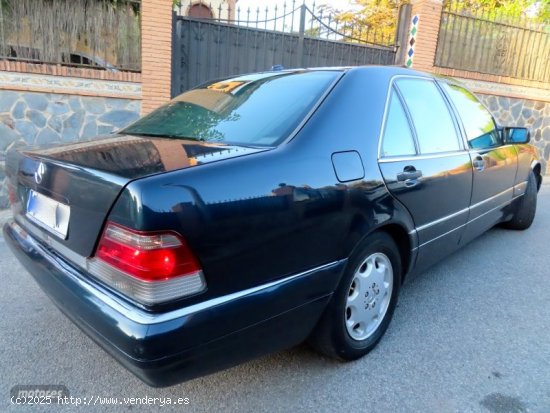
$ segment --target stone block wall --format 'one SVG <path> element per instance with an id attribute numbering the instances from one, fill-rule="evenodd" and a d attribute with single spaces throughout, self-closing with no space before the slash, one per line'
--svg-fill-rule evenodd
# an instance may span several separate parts
<path id="1" fill-rule="evenodd" d="M 7 193 L 4 183 L 5 175 L 4 168 L 5 154 L 8 148 L 14 144 L 37 145 L 58 142 L 73 142 L 90 139 L 100 135 L 108 134 L 136 120 L 139 116 L 141 108 L 140 100 L 119 98 L 83 96 L 68 94 L 45 93 L 5 90 L 0 90 L 0 209 L 8 207 Z"/>
<path id="2" fill-rule="evenodd" d="M 531 138 L 531 143 L 537 147 L 541 156 L 542 170 L 543 174 L 550 172 L 547 167 L 550 157 L 550 103 L 547 102 L 484 94 L 477 93 L 477 95 L 492 113 L 498 123 L 502 126 L 518 126 L 530 128 Z"/>

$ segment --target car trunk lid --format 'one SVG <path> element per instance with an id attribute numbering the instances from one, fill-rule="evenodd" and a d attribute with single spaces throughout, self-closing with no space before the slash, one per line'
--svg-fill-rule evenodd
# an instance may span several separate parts
<path id="1" fill-rule="evenodd" d="M 10 196 L 15 217 L 27 226 L 39 227 L 63 246 L 83 257 L 91 256 L 104 223 L 112 206 L 123 189 L 130 181 L 151 175 L 179 169 L 183 169 L 260 151 L 264 149 L 167 138 L 150 138 L 127 135 L 118 135 L 87 142 L 42 148 L 11 150 L 7 157 L 6 170 L 9 180 Z"/>

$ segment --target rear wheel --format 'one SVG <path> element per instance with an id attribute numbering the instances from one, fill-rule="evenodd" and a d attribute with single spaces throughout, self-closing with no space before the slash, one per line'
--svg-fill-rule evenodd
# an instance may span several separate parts
<path id="1" fill-rule="evenodd" d="M 363 356 L 375 347 L 385 332 L 391 320 L 396 305 L 401 279 L 401 261 L 398 249 L 391 237 L 385 233 L 375 233 L 365 239 L 350 258 L 341 282 L 309 341 L 314 348 L 326 355 L 344 360 L 353 360 Z"/>
<path id="2" fill-rule="evenodd" d="M 527 186 L 525 193 L 518 201 L 517 207 L 513 217 L 511 220 L 504 223 L 504 227 L 517 230 L 524 230 L 530 227 L 534 219 L 536 211 L 537 201 L 537 180 L 533 171 L 531 171 L 529 175 Z"/>

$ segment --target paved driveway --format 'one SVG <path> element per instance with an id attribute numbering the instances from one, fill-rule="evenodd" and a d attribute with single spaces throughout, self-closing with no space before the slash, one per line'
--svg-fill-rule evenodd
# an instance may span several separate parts
<path id="1" fill-rule="evenodd" d="M 189 398 L 189 404 L 175 408 L 139 406 L 142 411 L 222 411 L 431 412 L 550 412 L 550 185 L 544 185 L 539 196 L 539 209 L 533 228 L 523 232 L 494 229 L 427 272 L 408 281 L 402 291 L 400 303 L 388 332 L 376 350 L 362 360 L 345 364 L 322 358 L 303 346 L 253 361 L 229 370 L 166 389 L 152 389 L 143 384 L 116 363 L 55 308 L 11 255 L 4 242 L 0 238 L 0 305 L 2 312 L 0 319 L 0 411 L 27 411 L 25 407 L 10 405 L 9 390 L 16 384 L 65 384 L 75 398 L 111 398 L 109 402 L 122 403 L 117 411 L 130 409 L 122 397 L 144 397 Z M 53 409 L 39 406 L 31 411 L 113 411 L 112 407 L 88 407 L 68 405 Z"/>

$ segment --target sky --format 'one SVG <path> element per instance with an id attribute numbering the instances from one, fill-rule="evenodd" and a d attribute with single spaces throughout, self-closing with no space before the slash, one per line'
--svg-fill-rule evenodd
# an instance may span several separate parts
<path id="1" fill-rule="evenodd" d="M 246 20 L 248 15 L 251 21 L 259 20 L 263 22 L 266 18 L 266 6 L 268 10 L 267 17 L 268 20 L 273 19 L 275 11 L 274 9 L 277 5 L 277 14 L 278 19 L 273 23 L 270 21 L 265 28 L 271 30 L 282 30 L 283 23 L 287 29 L 297 29 L 299 25 L 299 13 L 294 13 L 294 23 L 290 23 L 288 17 L 284 20 L 280 18 L 283 13 L 283 6 L 286 1 L 286 10 L 287 16 L 292 10 L 293 0 L 237 0 L 237 8 L 240 8 L 240 15 L 235 19 Z M 330 6 L 337 10 L 349 10 L 354 8 L 352 0 L 305 0 L 305 3 L 311 10 L 315 4 L 314 14 L 319 16 L 318 6 Z M 294 6 L 297 8 L 304 2 L 304 0 L 295 0 Z M 251 13 L 247 15 L 246 10 L 250 8 Z M 256 13 L 259 7 L 260 13 Z M 307 20 L 311 21 L 310 15 Z"/>
<path id="2" fill-rule="evenodd" d="M 255 10 L 259 6 L 261 10 L 265 10 L 266 6 L 271 10 L 276 4 L 280 11 L 285 0 L 238 0 L 237 5 L 242 10 L 246 10 L 249 6 L 251 10 Z M 351 0 L 316 0 L 316 5 L 324 4 L 329 5 L 337 9 L 346 9 L 350 7 L 352 2 Z M 287 10 L 292 3 L 292 0 L 286 0 L 287 6 Z M 313 0 L 306 0 L 306 5 L 311 5 L 313 2 Z M 296 0 L 296 4 L 297 6 L 301 4 L 303 0 Z"/>

